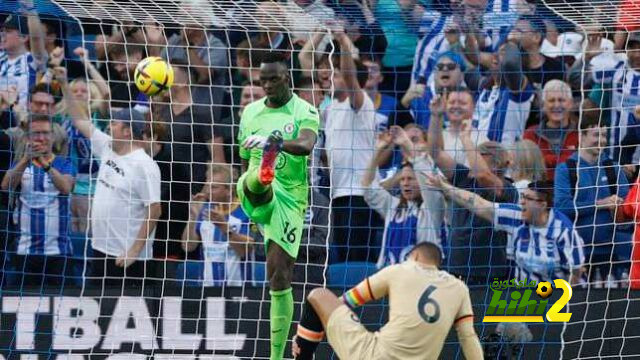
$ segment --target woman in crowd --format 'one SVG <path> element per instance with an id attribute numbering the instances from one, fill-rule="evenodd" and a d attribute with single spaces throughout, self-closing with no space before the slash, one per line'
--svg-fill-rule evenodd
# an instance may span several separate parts
<path id="1" fill-rule="evenodd" d="M 542 181 L 546 180 L 546 168 L 544 163 L 544 159 L 539 147 L 533 142 L 529 140 L 522 140 L 515 143 L 513 149 L 511 162 L 512 166 L 512 179 L 516 188 L 521 197 L 524 190 L 528 188 L 529 183 L 534 182 Z"/>

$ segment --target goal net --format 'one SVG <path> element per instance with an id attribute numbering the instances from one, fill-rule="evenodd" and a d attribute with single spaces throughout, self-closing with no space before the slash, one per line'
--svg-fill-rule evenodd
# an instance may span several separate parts
<path id="1" fill-rule="evenodd" d="M 275 56 L 287 65 L 286 78 L 279 84 L 312 105 L 319 116 L 316 144 L 301 175 L 309 184 L 300 248 L 291 279 L 295 308 L 289 340 L 293 337 L 304 297 L 315 287 L 329 287 L 338 295 L 384 267 L 404 261 L 415 243 L 434 241 L 442 251 L 442 269 L 463 280 L 470 290 L 477 332 L 487 358 L 631 358 L 639 355 L 638 271 L 632 265 L 640 256 L 633 252 L 640 136 L 640 3 L 632 0 L 583 1 L 473 0 L 350 0 L 228 1 L 206 0 L 24 0 L 0 3 L 0 106 L 2 186 L 0 253 L 0 359 L 269 359 L 270 343 L 270 282 L 274 281 L 262 225 L 250 218 L 238 197 L 237 184 L 246 168 L 246 119 L 240 124 L 248 105 L 274 96 L 268 87 L 279 81 L 261 72 L 261 65 Z M 150 98 L 134 86 L 135 65 L 148 56 L 159 56 L 172 66 L 175 80 L 170 90 Z M 390 299 L 367 304 L 356 312 L 367 329 L 376 330 L 388 322 Z M 453 330 L 445 341 L 442 358 L 464 358 Z M 294 120 L 281 128 L 285 139 L 299 135 L 298 108 L 284 106 Z M 316 359 L 337 358 L 326 342 L 321 343 Z M 539 294 L 536 284 L 548 281 L 554 286 L 550 299 Z M 553 321 L 553 303 L 557 314 L 572 312 L 570 322 Z M 280 157 L 275 171 L 290 171 L 290 165 Z M 573 290 L 562 287 L 555 279 L 566 280 Z M 84 136 L 86 126 L 101 135 Z M 476 194 L 470 201 L 458 194 Z M 291 358 L 289 341 L 284 358 Z"/>

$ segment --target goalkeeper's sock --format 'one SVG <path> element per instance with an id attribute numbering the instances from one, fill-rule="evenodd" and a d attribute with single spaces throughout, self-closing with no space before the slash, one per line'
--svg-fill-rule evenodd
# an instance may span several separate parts
<path id="1" fill-rule="evenodd" d="M 270 291 L 271 298 L 270 317 L 270 325 L 271 329 L 270 340 L 270 360 L 281 360 L 283 359 L 286 342 L 288 338 L 291 323 L 293 315 L 293 303 L 292 288 L 279 291 Z"/>
<path id="2" fill-rule="evenodd" d="M 269 186 L 262 183 L 259 179 L 259 172 L 257 168 L 252 168 L 249 172 L 246 178 L 245 183 L 248 189 L 251 193 L 258 194 L 263 194 L 268 190 Z"/>
<path id="3" fill-rule="evenodd" d="M 301 320 L 297 328 L 296 341 L 297 344 L 300 349 L 300 353 L 296 358 L 296 360 L 312 360 L 318 345 L 324 337 L 324 333 L 322 324 L 313 307 L 307 302 L 305 302 L 302 313 Z"/>

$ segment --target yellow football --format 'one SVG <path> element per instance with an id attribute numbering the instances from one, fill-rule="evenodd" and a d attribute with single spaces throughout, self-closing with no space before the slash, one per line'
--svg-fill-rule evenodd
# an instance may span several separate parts
<path id="1" fill-rule="evenodd" d="M 541 282 L 537 284 L 536 294 L 537 293 L 541 298 L 545 299 L 549 297 L 552 294 L 553 290 L 551 283 L 547 282 Z"/>
<path id="2" fill-rule="evenodd" d="M 165 61 L 159 57 L 147 57 L 137 64 L 134 74 L 134 80 L 137 87 L 141 92 L 149 96 L 153 96 L 167 90 L 172 86 L 174 79 L 174 75 L 173 68 Z"/>

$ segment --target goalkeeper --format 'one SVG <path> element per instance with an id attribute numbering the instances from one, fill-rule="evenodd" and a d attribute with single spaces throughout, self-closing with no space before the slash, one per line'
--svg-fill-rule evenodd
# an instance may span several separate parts
<path id="1" fill-rule="evenodd" d="M 308 157 L 316 141 L 320 115 L 314 107 L 291 92 L 289 71 L 285 62 L 274 53 L 267 53 L 260 66 L 260 82 L 267 96 L 247 105 L 242 114 L 238 139 L 241 145 L 240 154 L 245 172 L 238 181 L 237 190 L 243 210 L 253 221 L 261 226 L 265 241 L 267 268 L 271 300 L 270 312 L 271 342 L 271 359 L 282 359 L 293 313 L 293 299 L 291 285 L 294 263 L 299 250 L 308 196 Z"/>

